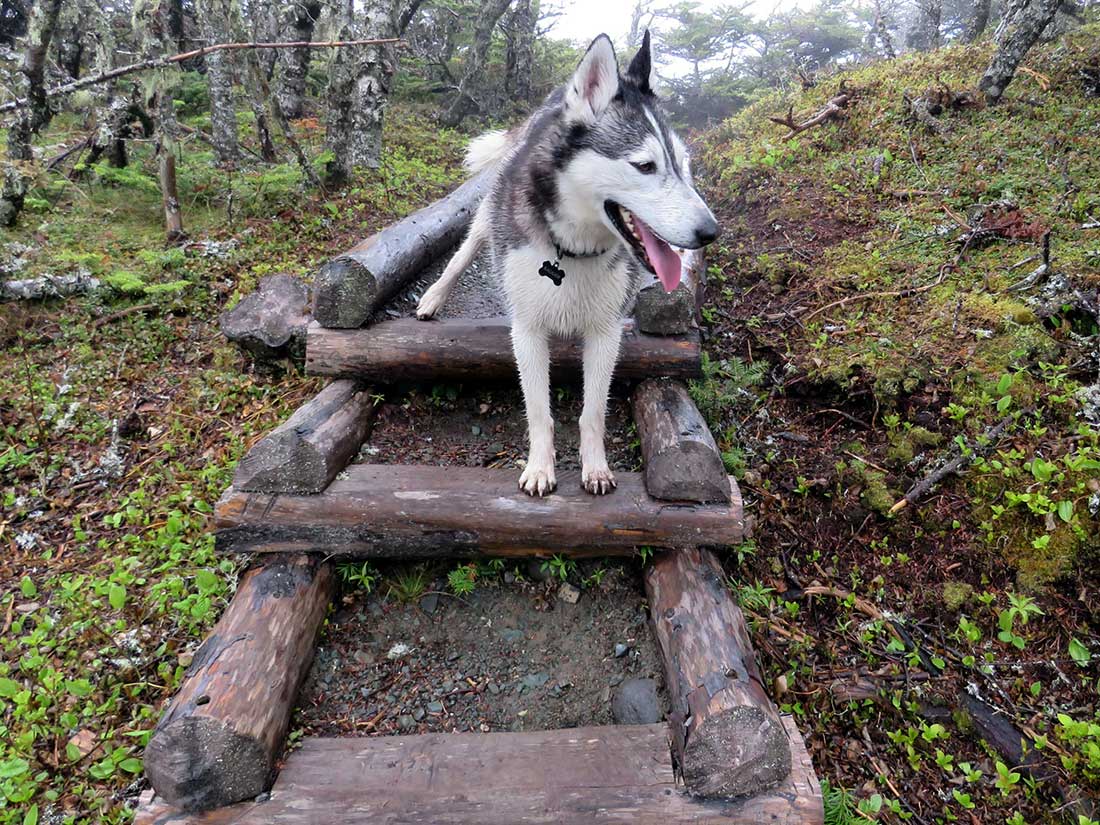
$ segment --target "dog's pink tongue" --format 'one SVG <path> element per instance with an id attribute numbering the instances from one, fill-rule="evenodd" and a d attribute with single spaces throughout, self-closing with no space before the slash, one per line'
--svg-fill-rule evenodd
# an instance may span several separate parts
<path id="1" fill-rule="evenodd" d="M 634 220 L 650 260 L 653 264 L 660 280 L 667 292 L 672 292 L 679 285 L 681 278 L 681 259 L 672 249 L 669 244 L 655 235 L 641 220 L 634 216 Z"/>

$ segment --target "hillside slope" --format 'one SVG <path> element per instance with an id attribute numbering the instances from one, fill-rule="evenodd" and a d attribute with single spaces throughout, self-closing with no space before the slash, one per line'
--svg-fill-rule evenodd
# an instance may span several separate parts
<path id="1" fill-rule="evenodd" d="M 820 78 L 815 89 L 772 95 L 701 137 L 696 149 L 701 177 L 725 231 L 711 260 L 708 308 L 708 376 L 694 391 L 751 501 L 757 544 L 742 549 L 732 583 L 755 618 L 756 641 L 780 693 L 813 736 L 817 767 L 834 785 L 850 788 L 884 819 L 1034 822 L 1060 820 L 1054 802 L 1100 789 L 1100 734 L 1096 699 L 1100 542 L 1100 30 L 1093 25 L 1030 56 L 1002 104 L 990 109 L 968 94 L 988 60 L 988 47 L 944 49 Z M 1045 747 L 1030 756 L 1044 782 L 1031 789 L 1014 759 L 984 749 L 959 710 L 968 689 Z M 851 96 L 842 116 L 790 137 L 768 117 L 807 119 L 841 91 Z M 919 484 L 960 455 L 964 472 L 930 488 Z M 916 118 L 910 101 L 922 101 L 932 117 Z M 1035 273 L 1048 237 L 1050 266 Z"/>

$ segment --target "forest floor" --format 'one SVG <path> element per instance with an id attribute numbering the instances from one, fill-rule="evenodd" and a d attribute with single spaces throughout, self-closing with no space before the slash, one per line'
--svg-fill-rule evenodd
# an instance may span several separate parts
<path id="1" fill-rule="evenodd" d="M 1100 71 L 1096 30 L 1036 56 L 997 109 L 966 106 L 941 113 L 942 133 L 911 122 L 904 98 L 967 88 L 981 72 L 981 51 L 946 50 L 844 74 L 855 97 L 845 118 L 788 139 L 765 116 L 813 112 L 837 91 L 838 77 L 804 92 L 767 99 L 697 140 L 701 179 L 725 229 L 711 262 L 706 324 L 707 376 L 692 389 L 745 493 L 756 537 L 727 555 L 730 583 L 751 618 L 755 644 L 776 700 L 796 716 L 829 791 L 829 821 L 1077 822 L 1060 800 L 1100 792 L 1100 720 L 1097 715 L 1100 415 L 1088 391 L 1097 382 L 1096 321 L 1073 298 L 1100 286 L 1100 230 L 1083 228 L 1100 217 L 1100 98 L 1089 96 L 1088 78 Z M 257 375 L 217 331 L 216 316 L 273 271 L 297 274 L 455 184 L 462 138 L 393 107 L 383 168 L 336 197 L 302 197 L 293 166 L 247 169 L 225 181 L 201 143 L 186 144 L 180 168 L 190 245 L 164 249 L 154 177 L 142 148 L 129 170 L 91 169 L 74 182 L 58 173 L 38 192 L 0 261 L 23 277 L 85 269 L 110 286 L 95 295 L 0 310 L 0 543 L 0 822 L 125 822 L 141 786 L 141 749 L 193 651 L 232 593 L 238 566 L 214 555 L 207 516 L 245 449 L 320 385 L 295 374 Z M 518 569 L 489 560 L 462 565 L 342 565 L 343 590 L 307 689 L 294 732 L 346 730 L 370 701 L 383 711 L 377 734 L 414 727 L 522 726 L 531 699 L 540 725 L 606 721 L 605 690 L 618 676 L 652 674 L 645 627 L 635 627 L 642 593 L 638 560 Z M 486 463 L 515 461 L 515 393 L 442 385 L 385 397 L 369 460 L 408 450 L 408 420 L 455 419 L 472 440 L 440 427 L 416 459 Z M 1027 769 L 983 747 L 958 708 L 964 691 L 986 699 L 1035 743 Z M 892 516 L 891 506 L 937 464 L 974 444 L 984 452 L 973 467 Z M 1052 234 L 1050 270 L 1035 288 L 1006 291 L 1029 271 L 1047 228 Z M 460 677 L 510 690 L 508 702 L 490 707 L 456 687 Z M 382 648 L 424 637 L 422 651 L 398 668 L 385 664 Z M 592 647 L 583 679 L 559 661 L 578 640 Z M 363 706 L 352 707 L 348 660 L 364 666 Z M 592 715 L 556 703 L 568 682 L 576 683 Z M 582 590 L 577 606 L 555 602 L 563 578 Z M 377 636 L 370 620 L 380 611 L 394 621 L 392 635 Z M 637 459 L 629 436 L 614 459 L 621 470 Z M 479 653 L 460 664 L 453 654 L 480 636 Z M 636 652 L 615 660 L 614 643 L 631 638 Z M 481 618 L 526 637 L 486 634 Z M 1007 418 L 986 451 L 980 435 Z M 56 131 L 46 155 L 62 152 L 65 136 Z M 299 123 L 308 144 L 320 127 Z"/>

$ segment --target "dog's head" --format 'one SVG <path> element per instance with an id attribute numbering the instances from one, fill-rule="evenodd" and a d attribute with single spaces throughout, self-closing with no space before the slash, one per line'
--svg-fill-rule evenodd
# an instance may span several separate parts
<path id="1" fill-rule="evenodd" d="M 667 124 L 657 105 L 649 31 L 624 75 L 620 75 L 613 45 L 605 34 L 593 41 L 566 87 L 563 107 L 567 126 L 564 142 L 557 155 L 562 192 L 601 205 L 598 218 L 631 250 L 642 265 L 657 275 L 668 292 L 678 286 L 682 264 L 673 247 L 695 249 L 712 242 L 719 232 L 715 217 L 694 188 L 685 146 Z"/>

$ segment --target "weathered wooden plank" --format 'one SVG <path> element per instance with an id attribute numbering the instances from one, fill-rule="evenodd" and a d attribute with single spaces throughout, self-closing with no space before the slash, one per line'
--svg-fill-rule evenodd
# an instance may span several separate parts
<path id="1" fill-rule="evenodd" d="M 774 791 L 734 802 L 705 801 L 690 797 L 675 783 L 665 725 L 617 726 L 522 733 L 440 734 L 362 739 L 307 739 L 290 756 L 268 799 L 195 816 L 174 818 L 170 807 L 147 800 L 134 825 L 313 825 L 320 822 L 347 825 L 688 825 L 821 825 L 823 817 L 820 789 L 795 725 L 786 721 L 797 757 L 791 775 Z"/>
<path id="2" fill-rule="evenodd" d="M 517 489 L 518 471 L 481 468 L 355 464 L 318 495 L 287 495 L 239 492 L 231 487 L 216 506 L 217 548 L 223 552 L 274 552 L 307 551 L 376 558 L 429 558 L 486 554 L 517 556 L 563 553 L 578 555 L 629 555 L 640 545 L 666 548 L 737 544 L 743 537 L 742 504 L 732 479 L 733 500 L 727 504 L 705 505 L 656 501 L 647 494 L 639 473 L 617 473 L 618 489 L 608 496 L 592 496 L 582 490 L 578 472 L 562 472 L 557 493 L 543 498 L 531 498 Z"/>
<path id="3" fill-rule="evenodd" d="M 339 380 L 333 382 L 293 413 L 289 419 L 253 446 L 239 463 L 234 473 L 233 484 L 238 489 L 248 491 L 314 493 L 322 491 L 356 454 L 369 430 L 374 407 L 367 389 L 355 380 Z"/>
<path id="4" fill-rule="evenodd" d="M 445 197 L 393 224 L 322 266 L 315 276 L 313 286 L 313 317 L 325 327 L 356 328 L 366 323 L 374 311 L 422 272 L 432 262 L 460 241 L 494 174 L 491 170 L 471 178 Z"/>
<path id="5" fill-rule="evenodd" d="M 242 576 L 236 594 L 210 635 L 196 652 L 180 688 L 158 724 L 144 754 L 145 774 L 161 799 L 184 810 L 207 810 L 253 797 L 267 789 L 274 776 L 275 762 L 282 750 L 290 716 L 300 683 L 309 669 L 318 632 L 333 594 L 334 578 L 331 566 L 313 556 L 269 556 Z"/>
<path id="6" fill-rule="evenodd" d="M 709 551 L 692 548 L 659 556 L 646 571 L 645 580 L 653 624 L 664 661 L 671 708 L 669 721 L 674 749 L 688 790 L 707 798 L 726 798 L 758 793 L 781 783 L 792 770 L 791 741 L 776 709 L 764 690 L 743 617 L 725 584 L 725 577 L 717 558 Z"/>
<path id="7" fill-rule="evenodd" d="M 507 318 L 481 319 L 464 318 L 425 322 L 412 319 L 394 319 L 360 330 L 335 330 L 312 324 L 307 333 L 306 370 L 313 374 L 358 378 L 375 383 L 424 380 L 515 380 L 517 373 L 511 343 L 510 323 Z M 637 332 L 630 321 L 626 323 L 615 374 L 617 378 L 639 379 L 657 375 L 691 378 L 700 375 L 700 340 L 697 330 L 678 336 L 652 336 Z M 555 340 L 552 350 L 552 364 L 556 377 L 581 375 L 582 347 L 578 340 Z"/>
<path id="8" fill-rule="evenodd" d="M 632 407 L 640 438 L 646 487 L 650 495 L 658 499 L 695 501 L 701 503 L 730 501 L 730 486 L 722 459 L 709 428 L 684 385 L 671 379 L 650 379 L 639 385 L 632 396 Z"/>

